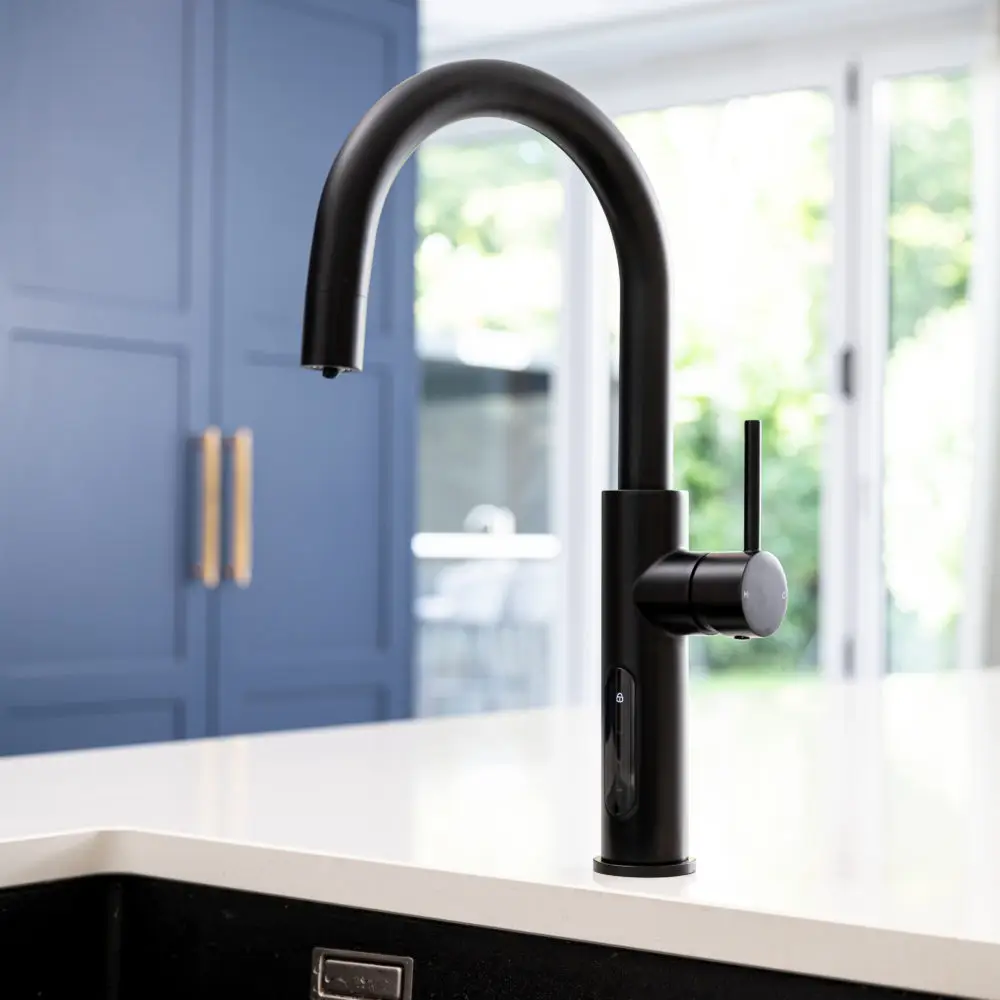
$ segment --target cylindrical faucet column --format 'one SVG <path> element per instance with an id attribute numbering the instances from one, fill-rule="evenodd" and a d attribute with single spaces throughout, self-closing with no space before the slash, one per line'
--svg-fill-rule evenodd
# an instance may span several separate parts
<path id="1" fill-rule="evenodd" d="M 603 874 L 661 876 L 687 874 L 695 870 L 687 844 L 687 638 L 669 634 L 645 618 L 637 607 L 633 591 L 636 579 L 666 553 L 687 547 L 687 494 L 679 491 L 629 490 L 603 493 L 602 778 L 602 847 L 594 869 Z"/>

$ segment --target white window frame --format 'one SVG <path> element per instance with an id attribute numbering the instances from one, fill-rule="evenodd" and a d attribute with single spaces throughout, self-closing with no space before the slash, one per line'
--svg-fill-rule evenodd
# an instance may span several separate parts
<path id="1" fill-rule="evenodd" d="M 1000 6 L 995 6 L 978 52 L 973 81 L 973 169 L 974 241 L 970 291 L 976 327 L 977 370 L 990 373 L 979 379 L 976 387 L 974 472 L 967 549 L 964 609 L 959 640 L 959 666 L 965 668 L 1000 664 L 1000 588 L 996 579 L 996 568 L 1000 560 L 1000 531 L 996 523 L 996 500 L 1000 478 L 1000 431 L 996 428 L 1000 407 L 996 402 L 1000 381 L 1000 290 L 995 277 L 1000 256 L 1000 197 L 995 180 L 1000 174 Z"/>

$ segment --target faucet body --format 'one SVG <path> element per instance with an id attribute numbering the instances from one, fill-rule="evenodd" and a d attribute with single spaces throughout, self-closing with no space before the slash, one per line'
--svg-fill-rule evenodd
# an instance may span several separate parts
<path id="1" fill-rule="evenodd" d="M 418 74 L 394 88 L 369 111 L 346 140 L 329 173 L 318 208 L 310 260 L 303 331 L 302 364 L 329 377 L 363 368 L 366 300 L 379 215 L 391 182 L 416 146 L 441 126 L 474 116 L 504 117 L 530 126 L 562 148 L 587 177 L 608 217 L 620 271 L 620 396 L 619 489 L 604 493 L 602 608 L 602 844 L 594 869 L 605 874 L 656 876 L 687 874 L 695 869 L 687 843 L 686 772 L 687 634 L 721 632 L 742 637 L 771 634 L 785 611 L 784 576 L 776 559 L 758 551 L 718 554 L 688 553 L 687 494 L 671 490 L 672 448 L 668 287 L 665 241 L 652 189 L 631 148 L 613 123 L 592 103 L 558 79 L 524 66 L 492 59 L 450 63 Z"/>

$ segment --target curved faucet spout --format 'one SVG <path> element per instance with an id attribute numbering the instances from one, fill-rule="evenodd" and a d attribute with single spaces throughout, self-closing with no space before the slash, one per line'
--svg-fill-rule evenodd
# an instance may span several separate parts
<path id="1" fill-rule="evenodd" d="M 395 87 L 368 112 L 348 138 L 332 166 L 319 204 L 311 252 L 303 332 L 302 364 L 331 374 L 363 367 L 366 304 L 376 230 L 384 199 L 396 174 L 417 145 L 440 127 L 466 118 L 488 116 L 515 120 L 536 129 L 565 151 L 589 180 L 609 221 L 620 270 L 620 399 L 619 490 L 669 489 L 672 458 L 667 264 L 665 242 L 653 193 L 635 154 L 611 120 L 573 88 L 546 74 L 517 64 L 491 60 L 475 60 L 448 64 L 422 72 Z"/>

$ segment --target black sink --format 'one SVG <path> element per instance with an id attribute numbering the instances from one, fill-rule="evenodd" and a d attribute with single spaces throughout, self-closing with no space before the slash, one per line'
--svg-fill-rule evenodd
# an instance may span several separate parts
<path id="1" fill-rule="evenodd" d="M 318 947 L 372 952 L 413 958 L 413 1000 L 576 1000 L 805 1000 L 898 1000 L 928 995 L 702 961 L 134 876 L 95 876 L 0 891 L 0 999 L 7 1000 L 310 1000 L 313 950 Z"/>

